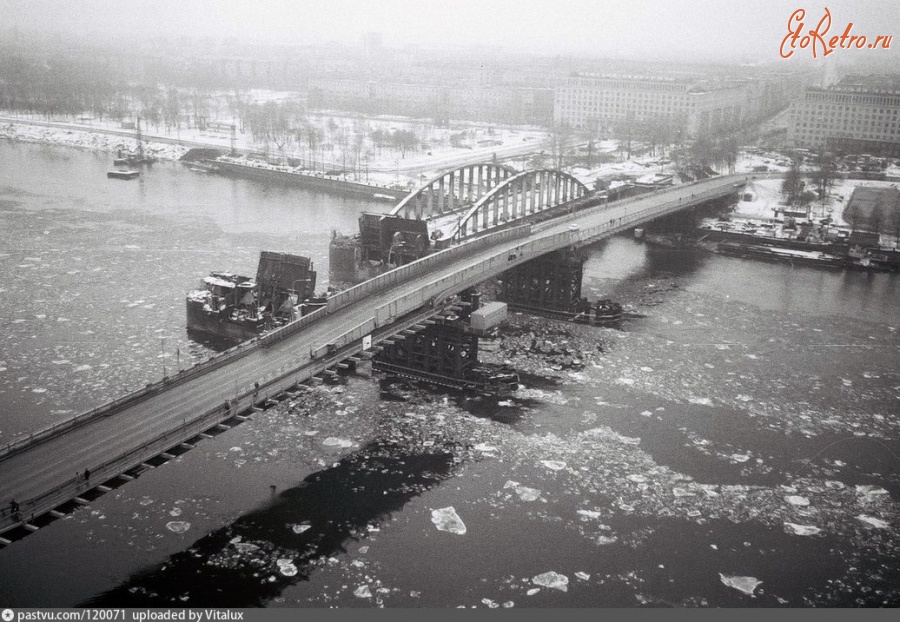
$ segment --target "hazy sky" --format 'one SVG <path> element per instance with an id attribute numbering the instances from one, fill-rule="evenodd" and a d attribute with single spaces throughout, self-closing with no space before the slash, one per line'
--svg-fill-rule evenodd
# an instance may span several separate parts
<path id="1" fill-rule="evenodd" d="M 897 36 L 890 49 L 869 52 L 897 58 L 900 47 L 900 3 L 895 0 L 839 0 L 808 2 L 795 0 L 319 0 L 0 0 L 0 24 L 16 26 L 20 30 L 79 32 L 98 37 L 113 34 L 129 36 L 184 35 L 236 36 L 243 39 L 298 44 L 332 41 L 357 44 L 366 31 L 380 32 L 385 46 L 476 44 L 551 53 L 580 53 L 624 57 L 693 57 L 710 60 L 778 60 L 778 49 L 793 11 L 803 7 L 807 12 L 807 29 L 814 27 L 829 6 L 833 22 L 829 35 L 841 33 L 853 21 L 853 34 Z M 863 54 L 855 50 L 837 50 L 831 58 Z"/>

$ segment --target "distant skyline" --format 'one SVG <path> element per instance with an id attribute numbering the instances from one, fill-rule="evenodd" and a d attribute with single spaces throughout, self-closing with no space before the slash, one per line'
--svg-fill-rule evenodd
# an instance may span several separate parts
<path id="1" fill-rule="evenodd" d="M 853 34 L 866 35 L 871 41 L 878 35 L 896 36 L 889 50 L 837 49 L 828 59 L 852 61 L 868 58 L 883 62 L 900 58 L 900 12 L 892 1 L 837 0 L 813 2 L 777 0 L 752 0 L 736 3 L 719 0 L 538 0 L 255 0 L 30 0 L 26 1 L 0 0 L 0 19 L 3 29 L 15 28 L 21 32 L 67 33 L 97 39 L 143 37 L 234 37 L 243 41 L 295 45 L 319 44 L 331 41 L 348 45 L 360 45 L 365 32 L 380 32 L 385 47 L 475 45 L 546 54 L 568 54 L 621 58 L 687 60 L 702 62 L 773 62 L 796 63 L 813 60 L 810 50 L 798 50 L 792 59 L 779 59 L 779 47 L 788 30 L 788 20 L 795 9 L 807 10 L 806 29 L 814 28 L 829 7 L 833 21 L 829 36 L 842 33 L 849 22 L 853 22 Z"/>

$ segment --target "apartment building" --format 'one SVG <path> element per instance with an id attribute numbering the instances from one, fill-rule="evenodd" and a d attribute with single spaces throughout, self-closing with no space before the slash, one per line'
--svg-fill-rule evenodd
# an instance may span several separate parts
<path id="1" fill-rule="evenodd" d="M 887 79 L 877 82 L 850 79 L 829 88 L 808 88 L 792 103 L 788 136 L 794 146 L 813 150 L 824 149 L 837 152 L 852 153 L 866 153 L 879 156 L 900 157 L 900 79 Z"/>
<path id="2" fill-rule="evenodd" d="M 552 117 L 553 97 L 551 89 L 496 87 L 485 85 L 468 85 L 448 86 L 437 84 L 416 84 L 324 78 L 311 78 L 309 82 L 309 97 L 311 105 L 318 107 L 330 107 L 376 114 L 396 114 L 435 118 L 443 120 L 456 119 L 516 124 L 531 123 L 546 124 Z"/>
<path id="3" fill-rule="evenodd" d="M 755 106 L 754 85 L 747 83 L 709 82 L 685 78 L 665 78 L 637 76 L 577 75 L 569 77 L 564 85 L 557 87 L 554 104 L 554 119 L 577 128 L 590 128 L 603 132 L 611 132 L 626 122 L 638 122 L 662 118 L 677 124 L 690 136 L 739 124 L 760 114 Z"/>

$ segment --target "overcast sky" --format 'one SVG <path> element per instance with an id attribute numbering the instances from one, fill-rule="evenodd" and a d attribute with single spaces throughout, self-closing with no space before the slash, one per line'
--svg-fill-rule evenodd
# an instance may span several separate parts
<path id="1" fill-rule="evenodd" d="M 896 35 L 891 50 L 880 50 L 869 53 L 897 57 L 900 46 L 900 4 L 895 0 L 837 0 L 810 2 L 795 0 L 129 0 L 0 0 L 0 22 L 27 31 L 73 32 L 97 36 L 205 35 L 292 44 L 320 43 L 326 40 L 358 45 L 364 32 L 380 32 L 385 45 L 488 45 L 546 53 L 581 53 L 601 56 L 675 58 L 693 57 L 698 60 L 778 60 L 778 48 L 787 31 L 788 19 L 795 9 L 806 8 L 808 28 L 814 27 L 829 6 L 833 21 L 829 35 L 841 33 L 853 21 L 853 34 L 865 34 L 871 41 L 877 35 Z M 853 50 L 839 50 L 832 57 L 862 54 Z"/>

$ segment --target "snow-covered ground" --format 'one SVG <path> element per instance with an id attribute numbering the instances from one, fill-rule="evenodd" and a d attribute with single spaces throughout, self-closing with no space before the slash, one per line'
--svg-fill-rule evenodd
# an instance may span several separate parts
<path id="1" fill-rule="evenodd" d="M 736 229 L 746 233 L 757 233 L 777 236 L 786 235 L 781 226 L 785 220 L 784 211 L 787 207 L 781 191 L 782 179 L 777 178 L 751 180 L 743 189 L 735 210 L 731 215 L 731 223 L 717 223 L 708 220 L 705 225 L 719 228 Z M 809 218 L 816 222 L 830 217 L 832 221 L 828 228 L 832 230 L 849 232 L 852 228 L 850 223 L 844 220 L 843 215 L 855 187 L 897 187 L 897 182 L 839 179 L 829 191 L 826 202 L 814 201 L 809 205 Z M 893 248 L 897 246 L 898 240 L 892 235 L 882 234 L 880 245 L 885 248 Z M 797 207 L 793 210 L 804 211 L 807 209 Z M 806 221 L 805 217 L 797 220 Z"/>
<path id="2" fill-rule="evenodd" d="M 74 147 L 113 153 L 119 150 L 132 151 L 136 148 L 136 140 L 125 134 L 117 134 L 101 133 L 94 129 L 79 129 L 75 127 L 49 127 L 16 120 L 11 121 L 7 116 L 0 119 L 0 139 L 7 139 Z M 155 141 L 151 139 L 144 142 L 145 152 L 159 159 L 177 160 L 189 150 L 187 146 Z"/>
<path id="3" fill-rule="evenodd" d="M 319 170 L 345 170 L 353 180 L 385 185 L 419 183 L 434 176 L 435 172 L 472 162 L 484 162 L 542 150 L 547 139 L 546 130 L 532 126 L 505 126 L 477 122 L 455 123 L 448 127 L 438 127 L 425 120 L 386 116 L 361 116 L 326 111 L 308 114 L 308 127 L 317 129 L 320 136 L 315 149 L 311 150 L 307 139 L 290 139 L 281 149 L 255 141 L 250 131 L 236 131 L 233 144 L 238 151 L 272 159 L 296 159 L 307 168 Z M 113 152 L 118 148 L 135 149 L 134 129 L 123 128 L 122 123 L 111 119 L 101 120 L 85 116 L 74 119 L 70 116 L 55 118 L 0 111 L 0 138 L 64 145 Z M 236 120 L 230 118 L 209 123 L 204 130 L 194 127 L 167 128 L 142 122 L 142 131 L 146 149 L 159 158 L 177 159 L 191 146 L 201 146 L 230 151 L 232 144 L 231 126 L 241 127 Z M 371 134 L 378 130 L 388 134 L 399 131 L 413 132 L 417 140 L 417 148 L 404 151 L 375 144 Z M 275 100 L 286 94 L 270 94 Z"/>

